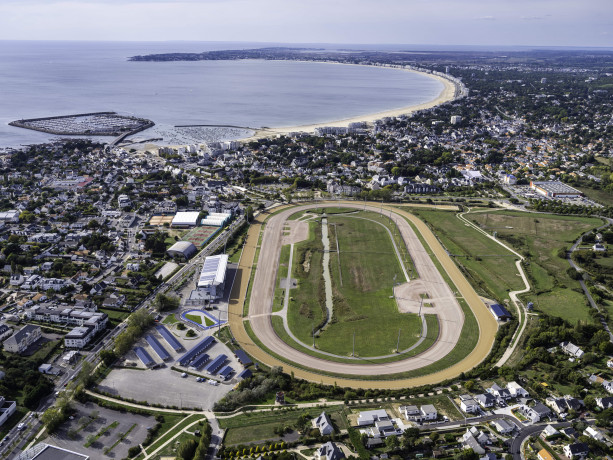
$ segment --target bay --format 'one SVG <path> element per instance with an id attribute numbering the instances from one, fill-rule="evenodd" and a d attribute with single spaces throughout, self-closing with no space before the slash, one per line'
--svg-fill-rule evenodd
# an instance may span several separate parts
<path id="1" fill-rule="evenodd" d="M 441 83 L 425 75 L 388 68 L 291 61 L 261 61 L 131 62 L 126 59 L 132 55 L 171 52 L 198 52 L 229 49 L 256 48 L 264 45 L 248 43 L 194 42 L 65 42 L 0 41 L 0 148 L 47 141 L 55 136 L 8 126 L 9 122 L 17 119 L 53 116 L 88 112 L 111 111 L 150 119 L 156 123 L 155 127 L 138 134 L 141 139 L 162 137 L 161 144 L 188 143 L 199 141 L 184 131 L 175 129 L 174 125 L 205 124 L 234 125 L 252 127 L 284 127 L 329 122 L 427 102 L 436 98 L 442 89 Z M 215 135 L 221 140 L 243 135 L 235 130 L 219 130 Z"/>

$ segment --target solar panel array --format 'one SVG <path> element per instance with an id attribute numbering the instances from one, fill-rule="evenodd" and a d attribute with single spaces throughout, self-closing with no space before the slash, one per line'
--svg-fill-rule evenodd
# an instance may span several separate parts
<path id="1" fill-rule="evenodd" d="M 140 347 L 134 347 L 134 350 L 136 354 L 141 361 L 146 367 L 150 367 L 154 365 L 156 363 L 155 362 L 144 348 Z"/>
<path id="2" fill-rule="evenodd" d="M 218 268 L 220 264 L 221 260 L 218 258 L 212 258 L 206 257 L 199 279 L 198 285 L 211 285 L 215 280 Z"/>
<path id="3" fill-rule="evenodd" d="M 225 354 L 221 354 L 208 364 L 208 365 L 205 369 L 209 374 L 213 375 L 217 373 L 217 372 L 227 360 L 227 356 Z"/>
<path id="4" fill-rule="evenodd" d="M 179 364 L 182 366 L 188 366 L 193 360 L 210 347 L 215 343 L 215 338 L 208 336 L 186 353 L 179 359 Z"/>
<path id="5" fill-rule="evenodd" d="M 253 375 L 250 369 L 245 369 L 236 377 L 240 379 L 245 379 L 250 377 Z"/>
<path id="6" fill-rule="evenodd" d="M 151 335 L 147 335 L 145 338 L 147 342 L 154 350 L 160 358 L 164 361 L 168 360 L 171 356 L 169 354 L 160 343 L 157 339 L 157 338 Z"/>
<path id="7" fill-rule="evenodd" d="M 240 349 L 238 349 L 234 352 L 240 363 L 244 365 L 245 366 L 252 364 L 252 361 L 244 351 Z"/>
<path id="8" fill-rule="evenodd" d="M 177 352 L 182 351 L 184 348 L 176 338 L 169 332 L 165 326 L 160 325 L 155 328 L 160 334 L 173 349 Z"/>
<path id="9" fill-rule="evenodd" d="M 226 379 L 234 372 L 233 368 L 228 365 L 228 366 L 223 367 L 219 372 L 219 374 L 222 378 Z"/>
<path id="10" fill-rule="evenodd" d="M 196 358 L 191 362 L 190 367 L 194 368 L 195 369 L 200 369 L 205 363 L 209 361 L 210 358 L 208 354 L 207 355 L 206 353 L 201 355 Z"/>

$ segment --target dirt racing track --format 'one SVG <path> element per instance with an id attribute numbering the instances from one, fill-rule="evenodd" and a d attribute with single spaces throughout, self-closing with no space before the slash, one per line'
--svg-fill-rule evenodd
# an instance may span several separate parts
<path id="1" fill-rule="evenodd" d="M 349 363 L 334 362 L 301 352 L 283 341 L 274 331 L 271 320 L 274 291 L 285 222 L 290 215 L 301 210 L 325 206 L 365 208 L 363 204 L 354 202 L 329 202 L 280 208 L 274 215 L 260 215 L 251 226 L 241 259 L 230 302 L 229 313 L 231 330 L 238 344 L 256 359 L 270 366 L 282 366 L 285 372 L 293 372 L 296 377 L 312 381 L 359 388 L 401 388 L 436 383 L 455 377 L 479 364 L 487 355 L 492 347 L 497 329 L 497 323 L 472 287 L 464 277 L 431 231 L 423 222 L 404 210 L 371 204 L 365 207 L 367 211 L 396 214 L 396 222 L 417 269 L 419 277 L 414 283 L 421 289 L 426 289 L 434 299 L 440 327 L 438 340 L 427 350 L 415 356 L 386 363 L 368 363 L 360 361 Z M 477 345 L 466 358 L 441 371 L 414 378 L 395 379 L 392 375 L 419 369 L 440 360 L 452 351 L 460 337 L 465 317 L 454 293 L 450 289 L 410 224 L 409 220 L 429 246 L 430 251 L 456 286 L 457 295 L 465 299 L 477 319 L 480 335 Z M 252 268 L 257 264 L 250 297 L 248 318 L 243 318 L 243 309 Z M 251 327 L 260 344 L 256 344 L 247 333 L 244 325 L 244 319 L 249 319 Z M 263 222 L 268 217 L 262 235 L 258 261 L 254 260 Z M 409 297 L 411 281 L 398 288 Z M 391 375 L 389 380 L 368 380 L 369 376 Z M 269 351 L 297 365 L 291 365 L 272 356 Z M 342 374 L 349 377 L 328 376 L 322 373 Z"/>

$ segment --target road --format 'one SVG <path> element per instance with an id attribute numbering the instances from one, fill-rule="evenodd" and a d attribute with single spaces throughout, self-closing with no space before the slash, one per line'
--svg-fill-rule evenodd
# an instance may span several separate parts
<path id="1" fill-rule="evenodd" d="M 529 437 L 543 430 L 546 425 L 544 424 L 537 425 L 532 425 L 521 429 L 519 433 L 512 439 L 511 444 L 508 452 L 512 455 L 514 460 L 522 460 L 521 447 L 524 441 Z M 561 423 L 555 423 L 551 425 L 557 429 L 571 426 L 571 422 L 563 422 Z"/>
<path id="2" fill-rule="evenodd" d="M 331 377 L 288 364 L 273 357 L 256 345 L 246 332 L 243 322 L 243 308 L 261 228 L 266 216 L 259 216 L 250 230 L 240 263 L 230 302 L 230 327 L 238 343 L 257 360 L 272 366 L 280 366 L 297 377 L 312 381 L 361 388 L 402 388 L 435 383 L 454 377 L 478 365 L 489 354 L 497 329 L 497 323 L 482 301 L 437 240 L 435 236 L 421 220 L 403 210 L 371 203 L 366 207 L 371 211 L 378 212 L 382 209 L 410 220 L 425 240 L 434 256 L 454 283 L 460 295 L 467 301 L 478 322 L 480 337 L 477 345 L 467 357 L 444 370 L 424 376 L 407 379 L 387 380 L 361 380 L 358 375 L 377 375 L 403 372 L 425 366 L 442 357 L 452 349 L 461 332 L 457 322 L 442 326 L 441 337 L 446 337 L 430 349 L 430 360 L 425 360 L 423 355 L 400 361 L 382 364 L 358 364 L 334 363 L 299 352 L 283 342 L 275 334 L 270 321 L 272 294 L 278 261 L 283 223 L 288 215 L 301 209 L 327 206 L 364 207 L 363 203 L 335 201 L 294 207 L 274 216 L 267 224 L 262 239 L 262 247 L 257 265 L 262 270 L 256 270 L 250 304 L 251 326 L 261 340 L 282 356 L 289 356 L 309 368 L 357 376 L 344 378 Z M 416 245 L 419 240 L 408 223 L 402 218 L 398 220 L 401 233 L 414 257 L 424 264 L 433 264 L 429 255 L 422 246 L 420 251 Z M 416 261 L 418 268 L 423 265 Z M 451 347 L 444 342 L 451 342 Z"/>

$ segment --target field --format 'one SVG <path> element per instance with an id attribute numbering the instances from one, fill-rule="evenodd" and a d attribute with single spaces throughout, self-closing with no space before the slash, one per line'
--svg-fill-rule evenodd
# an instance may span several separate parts
<path id="1" fill-rule="evenodd" d="M 514 262 L 518 258 L 497 243 L 470 227 L 457 218 L 454 212 L 430 210 L 413 210 L 415 214 L 424 220 L 434 229 L 448 251 L 455 256 L 455 262 L 464 268 L 464 272 L 478 292 L 486 297 L 502 302 L 508 295 L 508 291 L 521 290 L 524 286 Z M 470 213 L 467 217 L 474 216 Z"/>
<path id="2" fill-rule="evenodd" d="M 184 241 L 188 241 L 194 244 L 198 248 L 202 247 L 217 231 L 219 231 L 220 227 L 214 227 L 204 226 L 202 227 L 196 227 L 188 232 L 182 239 Z"/>
<path id="3" fill-rule="evenodd" d="M 346 422 L 342 412 L 342 406 L 334 406 L 323 408 L 315 407 L 289 411 L 276 411 L 256 413 L 248 413 L 238 416 L 225 419 L 220 417 L 218 420 L 221 428 L 229 429 L 224 440 L 226 445 L 234 445 L 276 438 L 275 429 L 294 425 L 302 414 L 307 414 L 312 417 L 316 417 L 324 410 L 333 420 L 342 429 L 346 428 Z"/>
<path id="4" fill-rule="evenodd" d="M 361 357 L 371 357 L 391 354 L 396 348 L 400 328 L 400 350 L 406 349 L 415 343 L 420 334 L 421 323 L 417 315 L 400 313 L 393 297 L 393 286 L 395 277 L 400 283 L 405 280 L 387 230 L 381 225 L 364 218 L 371 218 L 373 213 L 354 214 L 332 213 L 328 214 L 331 247 L 330 264 L 334 302 L 333 313 L 330 323 L 316 338 L 316 345 L 318 349 L 344 356 L 352 355 L 354 333 L 355 337 L 355 354 Z M 311 239 L 298 244 L 292 268 L 292 276 L 298 279 L 298 289 L 292 290 L 288 314 L 288 324 L 293 333 L 305 343 L 312 344 L 311 331 L 323 321 L 325 296 L 322 275 L 322 259 L 321 224 L 317 221 L 310 221 Z M 337 236 L 340 254 L 336 252 L 336 240 Z"/>
<path id="5" fill-rule="evenodd" d="M 495 229 L 499 238 L 510 244 L 527 258 L 526 269 L 533 291 L 525 295 L 525 300 L 534 302 L 536 309 L 553 316 L 557 316 L 574 323 L 579 320 L 593 322 L 584 296 L 581 292 L 579 283 L 568 276 L 567 271 L 569 266 L 566 260 L 558 256 L 558 249 L 567 249 L 583 233 L 602 224 L 601 220 L 597 218 L 576 217 L 503 211 L 491 211 L 493 212 L 469 214 L 467 217 L 484 229 L 491 231 Z"/>

